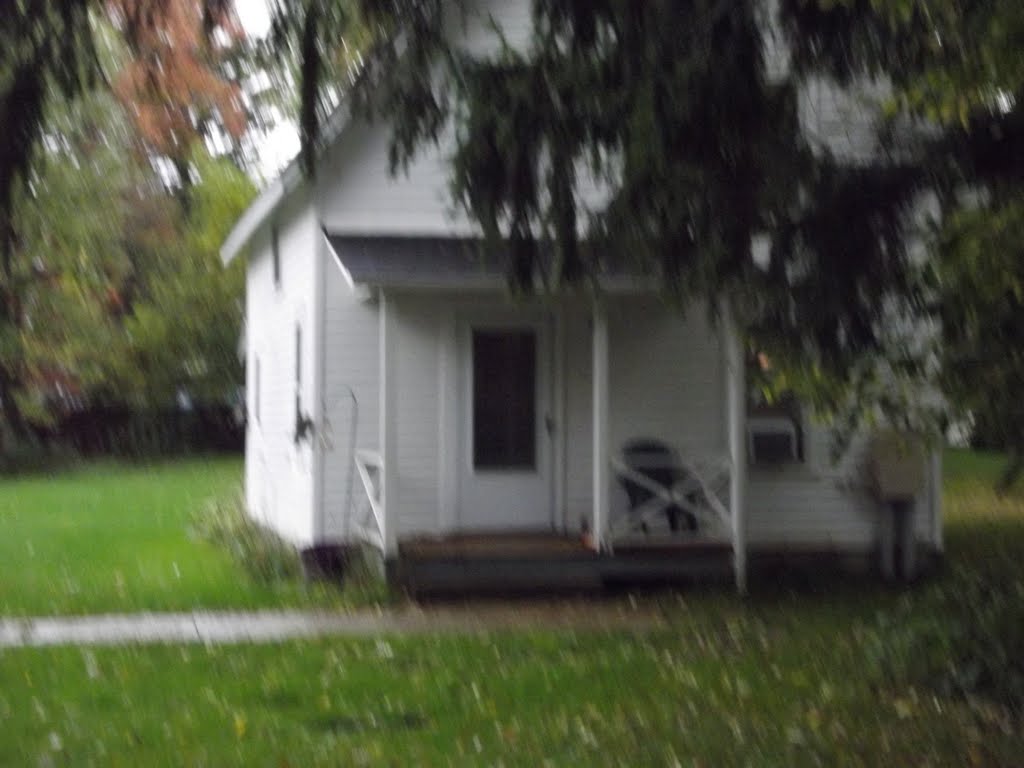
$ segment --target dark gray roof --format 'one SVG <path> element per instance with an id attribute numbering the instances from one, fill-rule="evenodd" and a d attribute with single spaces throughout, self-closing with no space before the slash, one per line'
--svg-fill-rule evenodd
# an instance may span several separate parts
<path id="1" fill-rule="evenodd" d="M 334 235 L 325 233 L 336 258 L 357 284 L 386 286 L 456 288 L 471 285 L 500 285 L 504 277 L 504 269 L 499 256 L 485 251 L 479 241 L 468 239 L 446 238 L 359 236 Z"/>
<path id="2" fill-rule="evenodd" d="M 325 232 L 336 259 L 356 284 L 369 286 L 454 289 L 470 287 L 505 287 L 507 261 L 504 255 L 485 248 L 480 240 L 468 238 L 333 235 Z M 603 281 L 636 284 L 637 273 L 623 262 L 611 266 L 603 259 Z"/>

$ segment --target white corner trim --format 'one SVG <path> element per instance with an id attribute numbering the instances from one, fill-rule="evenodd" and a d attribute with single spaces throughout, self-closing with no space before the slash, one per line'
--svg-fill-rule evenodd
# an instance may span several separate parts
<path id="1" fill-rule="evenodd" d="M 609 334 L 607 309 L 599 296 L 594 302 L 592 317 L 592 474 L 592 537 L 595 548 L 599 551 L 606 545 L 605 533 L 609 517 L 610 500 L 609 475 Z"/>
<path id="2" fill-rule="evenodd" d="M 313 337 L 311 346 L 314 351 L 313 368 L 313 401 L 314 415 L 313 466 L 314 470 L 313 487 L 313 543 L 323 543 L 326 534 L 325 497 L 325 479 L 327 446 L 324 433 L 327 415 L 325 398 L 326 388 L 326 314 L 327 308 L 326 273 L 327 244 L 321 239 L 314 249 L 314 280 Z"/>

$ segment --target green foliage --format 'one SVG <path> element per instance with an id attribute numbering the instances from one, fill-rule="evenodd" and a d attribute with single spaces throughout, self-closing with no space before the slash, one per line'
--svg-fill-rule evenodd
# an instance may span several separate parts
<path id="1" fill-rule="evenodd" d="M 243 311 L 244 265 L 239 262 L 226 269 L 219 259 L 219 245 L 255 193 L 252 183 L 232 162 L 196 152 L 189 206 L 165 189 L 151 168 L 134 154 L 132 133 L 117 102 L 106 93 L 96 93 L 62 108 L 50 121 L 61 148 L 47 153 L 36 174 L 32 192 L 19 197 L 18 213 L 22 235 L 18 249 L 25 322 L 9 355 L 27 369 L 19 402 L 35 422 L 52 418 L 50 382 L 59 381 L 97 403 L 129 404 L 136 407 L 166 407 L 182 389 L 197 401 L 224 402 L 234 395 L 243 378 L 237 347 Z"/>
<path id="2" fill-rule="evenodd" d="M 949 218 L 937 238 L 938 268 L 942 293 L 942 319 L 944 330 L 943 367 L 948 389 L 956 403 L 969 414 L 976 414 L 979 425 L 987 435 L 990 446 L 1024 453 L 1024 404 L 1020 397 L 1020 382 L 1024 380 L 1024 360 L 1020 353 L 1020 343 L 1024 336 L 1024 259 L 1021 252 L 1024 239 L 1024 195 L 964 210 Z"/>
<path id="3" fill-rule="evenodd" d="M 1024 91 L 1024 61 L 1020 54 L 1020 40 L 1024 30 L 1024 10 L 1016 0 L 982 0 L 978 2 L 959 2 L 955 0 L 820 0 L 808 3 L 801 0 L 784 0 L 788 17 L 798 23 L 798 59 L 808 68 L 821 66 L 844 82 L 862 73 L 885 75 L 895 86 L 893 109 L 908 111 L 945 126 L 966 126 L 978 115 L 1000 111 L 1000 95 L 1012 97 Z"/>
<path id="4" fill-rule="evenodd" d="M 0 121 L 6 133 L 0 151 L 0 405 L 9 432 L 27 434 L 26 421 L 46 421 L 52 414 L 50 398 L 58 383 L 66 390 L 84 388 L 101 400 L 113 357 L 104 362 L 100 354 L 123 352 L 124 316 L 130 312 L 154 260 L 170 251 L 157 245 L 177 240 L 160 229 L 178 218 L 159 208 L 178 209 L 180 201 L 168 205 L 163 184 L 141 148 L 141 135 L 168 114 L 165 101 L 178 97 L 197 100 L 216 90 L 219 118 L 237 135 L 244 125 L 233 84 L 224 83 L 204 68 L 211 53 L 202 39 L 232 19 L 230 0 L 174 4 L 141 0 L 121 4 L 99 0 L 43 0 L 3 4 L 4 25 L 0 32 Z M 223 355 L 216 359 L 210 343 L 203 349 L 178 349 L 192 372 L 188 382 L 204 396 L 210 387 L 220 393 L 226 389 Z M 156 108 L 144 114 L 137 100 L 130 109 L 135 125 L 102 87 L 119 72 L 138 86 L 164 87 Z M 171 58 L 154 59 L 153 38 L 169 46 L 166 20 L 191 20 L 189 46 L 170 46 Z M 182 173 L 192 147 L 179 141 L 174 143 Z M 207 313 L 206 319 L 227 322 L 216 327 L 227 333 L 239 323 Z M 160 333 L 152 320 L 142 323 L 153 344 Z M 201 281 L 208 273 L 194 270 L 181 278 Z M 211 300 L 236 291 L 212 289 Z M 137 74 L 145 66 L 153 67 L 152 78 Z M 185 106 L 175 114 L 195 117 Z M 212 272 L 211 282 L 220 287 L 223 282 Z M 206 24 L 198 30 L 200 9 Z M 182 299 L 184 311 L 196 308 Z"/>
<path id="5" fill-rule="evenodd" d="M 757 347 L 791 369 L 790 381 L 824 408 L 848 400 L 850 378 L 886 352 L 887 312 L 920 313 L 923 304 L 916 268 L 905 245 L 914 227 L 908 215 L 923 181 L 922 170 L 881 154 L 873 164 L 847 161 L 812 149 L 799 128 L 799 94 L 806 80 L 826 67 L 807 50 L 788 72 L 767 62 L 764 40 L 770 20 L 762 2 L 709 0 L 573 3 L 539 0 L 532 4 L 532 38 L 520 48 L 497 41 L 495 52 L 481 53 L 444 34 L 443 4 L 426 0 L 395 3 L 366 0 L 359 4 L 360 17 L 381 34 L 372 40 L 351 99 L 361 114 L 390 119 L 392 164 L 397 170 L 450 124 L 455 140 L 449 173 L 453 200 L 479 224 L 491 248 L 504 256 L 513 290 L 594 290 L 599 277 L 626 264 L 658 281 L 670 299 L 683 307 L 701 301 L 715 313 L 722 297 L 730 300 Z M 293 31 L 290 48 L 307 56 L 303 98 L 316 104 L 323 92 L 317 61 L 327 55 L 321 45 L 308 49 Z M 786 42 L 805 33 L 804 26 L 835 23 L 837 8 L 822 20 L 803 12 L 807 3 L 781 4 Z M 320 18 L 298 2 L 284 2 L 278 12 L 296 29 L 317 30 Z M 760 269 L 752 257 L 751 242 L 760 233 L 770 240 L 770 266 Z M 307 159 L 315 147 L 317 111 L 302 113 Z M 608 197 L 588 194 L 595 183 Z"/>
<path id="6" fill-rule="evenodd" d="M 793 389 L 817 408 L 856 424 L 866 417 L 919 423 L 937 433 L 943 420 L 935 401 L 913 414 L 923 383 L 949 371 L 941 385 L 949 401 L 968 410 L 991 409 L 991 423 L 1007 410 L 1005 446 L 1024 454 L 1014 387 L 1022 338 L 1010 315 L 1016 299 L 990 302 L 989 292 L 1012 297 L 1019 288 L 1019 250 L 1010 234 L 1024 174 L 1024 58 L 1020 54 L 1024 6 L 1016 0 L 846 0 L 586 2 L 533 1 L 533 36 L 525 46 L 498 45 L 492 54 L 466 49 L 442 30 L 460 19 L 433 0 L 361 0 L 353 13 L 327 16 L 327 4 L 286 0 L 278 5 L 280 44 L 303 60 L 302 123 L 307 166 L 311 167 L 326 93 L 322 67 L 357 20 L 377 32 L 366 44 L 366 64 L 351 90 L 356 111 L 392 121 L 392 165 L 398 169 L 451 125 L 456 142 L 450 165 L 453 200 L 479 224 L 490 245 L 506 258 L 511 287 L 520 290 L 590 288 L 610 263 L 627 257 L 657 279 L 676 303 L 730 298 L 758 351 L 768 352 Z M 890 97 L 878 123 L 882 150 L 868 161 L 852 161 L 809 149 L 799 134 L 797 96 L 811 80 L 828 84 L 885 83 Z M 923 237 L 921 205 L 926 201 L 944 232 L 932 263 L 907 244 Z M 770 68 L 765 59 L 765 33 L 788 48 L 787 66 Z M 771 242 L 767 269 L 754 267 L 750 243 L 757 233 Z M 584 192 L 595 178 L 609 195 L 595 204 Z"/>
<path id="7" fill-rule="evenodd" d="M 226 550 L 237 564 L 260 584 L 272 585 L 296 580 L 301 574 L 301 565 L 297 550 L 268 528 L 257 523 L 246 513 L 244 501 L 240 493 L 236 493 L 231 497 L 224 497 L 212 500 L 203 508 L 193 515 L 191 527 L 196 535 Z"/>
<path id="8" fill-rule="evenodd" d="M 310 574 L 305 574 L 298 550 L 270 529 L 256 521 L 246 512 L 244 500 L 239 492 L 232 496 L 213 499 L 193 514 L 190 527 L 193 534 L 229 553 L 238 566 L 246 571 L 256 583 L 270 587 L 294 585 L 301 579 L 309 580 Z M 312 593 L 358 606 L 388 604 L 396 599 L 384 577 L 377 553 L 366 548 L 346 547 L 340 583 L 322 582 L 306 585 Z"/>
<path id="9" fill-rule="evenodd" d="M 1024 61 L 1019 43 L 1024 32 L 1024 5 L 1014 0 L 987 0 L 965 3 L 948 0 L 842 0 L 807 4 L 795 0 L 787 4 L 798 29 L 796 60 L 807 68 L 821 68 L 845 82 L 860 75 L 883 76 L 891 83 L 892 146 L 923 172 L 926 185 L 937 192 L 941 208 L 932 254 L 929 308 L 941 327 L 941 384 L 957 416 L 974 416 L 980 443 L 1004 448 L 1015 454 L 1006 479 L 1019 470 L 1024 447 L 1024 424 L 1017 384 L 1022 374 L 1019 352 L 1024 336 L 1021 314 L 1021 244 L 1024 191 L 1024 100 Z"/>
<path id="10" fill-rule="evenodd" d="M 948 568 L 936 578 L 904 594 L 896 605 L 878 613 L 864 638 L 883 686 L 922 689 L 941 697 L 982 703 L 999 715 L 1009 710 L 1017 720 L 1024 716 L 1024 662 L 1019 651 L 1024 645 L 1024 576 L 1020 554 L 1024 541 L 1024 489 L 1019 482 L 997 493 L 993 488 L 1007 463 L 1005 454 L 949 449 L 944 460 L 944 511 Z"/>
<path id="11" fill-rule="evenodd" d="M 7 250 L 12 246 L 10 229 L 13 198 L 17 184 L 27 182 L 35 153 L 44 131 L 47 106 L 53 91 L 67 98 L 73 98 L 98 76 L 98 65 L 89 16 L 94 0 L 38 0 L 34 2 L 6 2 L 3 7 L 4 23 L 0 29 L 0 124 L 5 126 L 5 139 L 0 148 L 0 252 L 6 261 Z"/>
<path id="12" fill-rule="evenodd" d="M 385 577 L 384 566 L 381 553 L 368 545 L 347 547 L 342 584 L 342 589 L 346 602 L 356 605 L 394 605 L 403 598 L 394 590 Z"/>
<path id="13" fill-rule="evenodd" d="M 19 240 L 13 264 L 21 311 L 16 348 L 9 351 L 8 365 L 21 371 L 18 399 L 26 415 L 37 422 L 51 418 L 48 399 L 52 382 L 87 387 L 102 376 L 102 355 L 118 347 L 123 290 L 135 282 L 149 261 L 133 241 L 132 231 L 141 210 L 164 196 L 154 173 L 133 154 L 131 136 L 119 106 L 110 95 L 92 91 L 75 102 L 53 104 L 49 120 L 55 143 L 38 161 L 32 185 L 17 195 L 15 210 L 19 227 Z"/>
<path id="14" fill-rule="evenodd" d="M 256 194 L 251 181 L 229 161 L 198 154 L 194 163 L 197 172 L 190 203 L 162 265 L 147 276 L 142 296 L 124 322 L 120 341 L 103 359 L 102 384 L 117 397 L 134 404 L 163 405 L 173 402 L 176 393 L 183 389 L 198 401 L 223 402 L 232 397 L 244 378 L 238 347 L 243 312 L 244 263 L 238 260 L 227 268 L 220 262 L 219 247 L 233 223 Z"/>
<path id="15" fill-rule="evenodd" d="M 926 600 L 931 609 L 927 612 L 909 609 L 883 616 L 873 636 L 874 648 L 882 670 L 894 684 L 922 686 L 943 694 L 964 697 L 979 696 L 1024 715 L 1024 659 L 1019 651 L 1024 647 L 1024 578 L 1005 578 L 1016 569 L 1004 564 L 980 572 L 958 565 L 950 581 L 930 590 Z"/>

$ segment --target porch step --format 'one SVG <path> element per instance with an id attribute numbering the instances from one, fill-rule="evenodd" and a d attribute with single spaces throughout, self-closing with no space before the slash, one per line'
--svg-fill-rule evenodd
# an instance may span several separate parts
<path id="1" fill-rule="evenodd" d="M 728 544 L 703 541 L 687 541 L 658 545 L 639 543 L 616 549 L 614 554 L 597 554 L 575 539 L 549 535 L 543 536 L 460 537 L 435 540 L 414 540 L 400 543 L 396 577 L 399 585 L 415 597 L 466 593 L 499 594 L 561 591 L 566 592 L 587 592 L 630 585 L 675 584 L 727 580 L 731 573 L 731 550 Z"/>
<path id="2" fill-rule="evenodd" d="M 418 597 L 451 594 L 514 594 L 538 592 L 590 592 L 602 589 L 603 584 L 596 560 L 536 558 L 505 558 L 492 560 L 473 558 L 456 560 L 451 559 L 407 560 L 399 562 L 399 583 L 411 596 Z"/>

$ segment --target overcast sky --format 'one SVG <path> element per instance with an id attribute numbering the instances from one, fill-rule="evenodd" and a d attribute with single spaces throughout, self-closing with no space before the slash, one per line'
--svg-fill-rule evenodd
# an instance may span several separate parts
<path id="1" fill-rule="evenodd" d="M 297 154 L 299 147 L 298 134 L 295 125 L 289 122 L 280 124 L 258 140 L 260 160 L 259 165 L 264 182 L 272 181 L 289 161 Z M 249 36 L 254 38 L 265 37 L 269 30 L 270 24 L 269 0 L 235 0 L 235 6 L 240 20 Z"/>
<path id="2" fill-rule="evenodd" d="M 266 35 L 270 24 L 270 14 L 267 0 L 235 0 L 235 5 L 240 19 L 248 34 L 254 37 L 262 37 Z"/>

